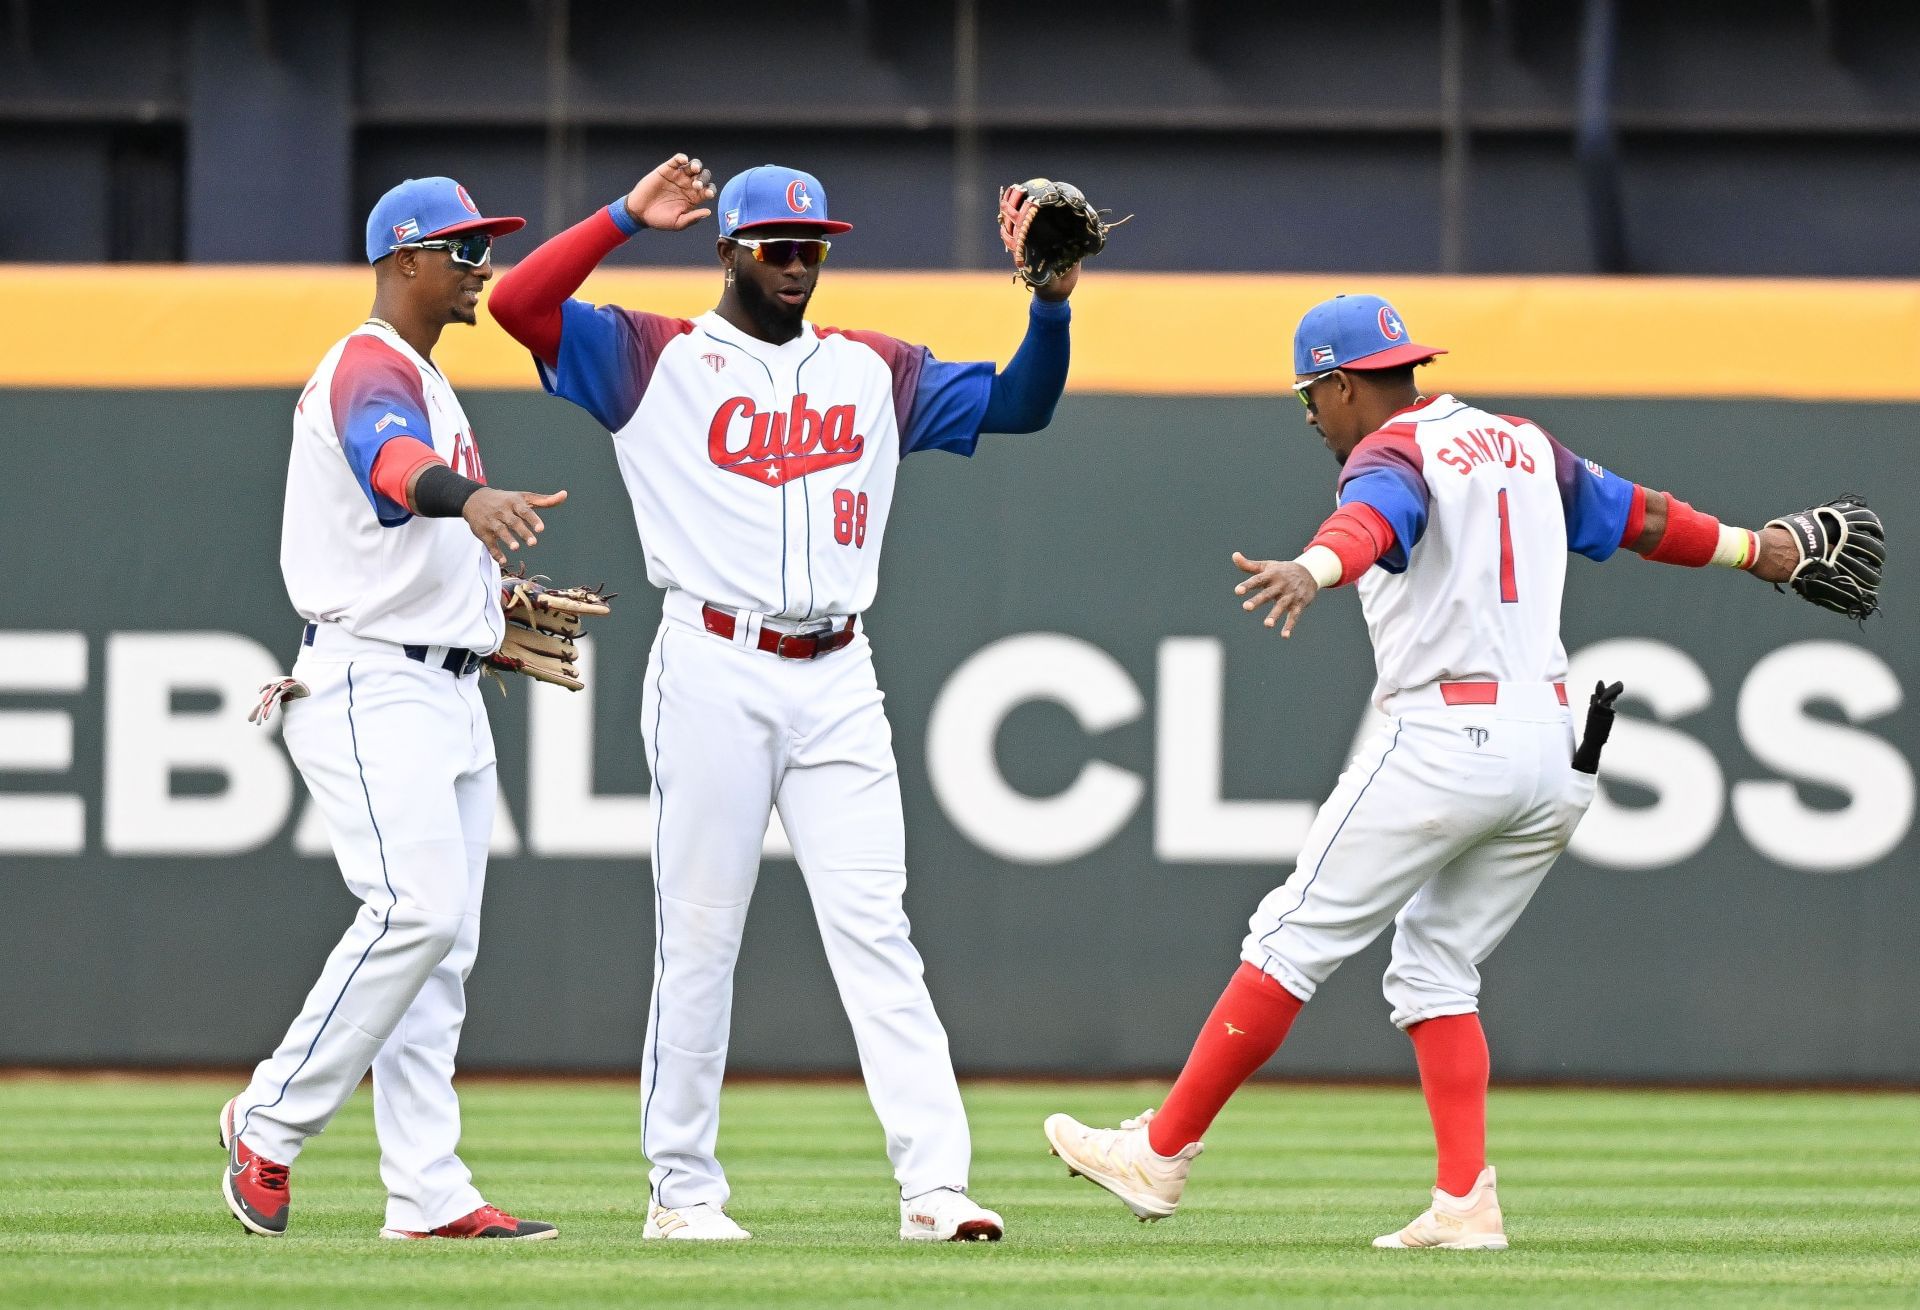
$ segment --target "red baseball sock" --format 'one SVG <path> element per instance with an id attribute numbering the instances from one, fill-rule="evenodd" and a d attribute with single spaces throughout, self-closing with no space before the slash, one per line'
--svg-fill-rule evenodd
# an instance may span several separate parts
<path id="1" fill-rule="evenodd" d="M 1476 1013 L 1436 1017 L 1410 1026 L 1407 1032 L 1413 1043 L 1423 1091 L 1434 1127 L 1438 1156 L 1436 1187 L 1452 1196 L 1465 1196 L 1485 1166 L 1485 1113 L 1490 1064 L 1487 1041 Z"/>
<path id="2" fill-rule="evenodd" d="M 1168 1157 L 1201 1138 L 1232 1094 L 1278 1050 L 1304 1002 L 1254 966 L 1243 962 L 1216 1003 L 1172 1090 L 1148 1127 L 1149 1143 L 1157 1153 Z"/>

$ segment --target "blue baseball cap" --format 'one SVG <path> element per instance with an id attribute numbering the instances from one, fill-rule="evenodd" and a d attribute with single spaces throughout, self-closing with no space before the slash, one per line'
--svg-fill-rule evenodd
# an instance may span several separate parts
<path id="1" fill-rule="evenodd" d="M 368 218 L 366 233 L 367 257 L 370 265 L 385 257 L 398 245 L 479 230 L 498 237 L 524 228 L 526 220 L 516 217 L 484 218 L 464 187 L 449 177 L 430 177 L 405 181 L 386 192 L 374 206 Z"/>
<path id="2" fill-rule="evenodd" d="M 727 180 L 718 198 L 719 232 L 724 238 L 752 227 L 775 224 L 806 225 L 817 229 L 822 236 L 850 231 L 854 225 L 829 219 L 826 193 L 816 177 L 800 170 L 770 164 L 754 167 Z"/>
<path id="3" fill-rule="evenodd" d="M 1340 296 L 1317 304 L 1302 317 L 1294 338 L 1294 359 L 1296 375 L 1323 373 L 1336 369 L 1379 370 L 1426 362 L 1447 351 L 1412 343 L 1403 320 L 1389 302 L 1376 295 Z"/>

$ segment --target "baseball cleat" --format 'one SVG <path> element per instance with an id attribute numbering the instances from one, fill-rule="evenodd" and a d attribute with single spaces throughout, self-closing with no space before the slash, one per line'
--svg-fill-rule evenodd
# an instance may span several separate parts
<path id="1" fill-rule="evenodd" d="M 1503 1229 L 1503 1217 L 1495 1192 L 1495 1171 L 1491 1165 L 1482 1171 L 1465 1197 L 1454 1197 L 1435 1187 L 1432 1206 L 1400 1231 L 1374 1238 L 1372 1246 L 1385 1249 L 1456 1249 L 1505 1250 L 1509 1245 Z"/>
<path id="2" fill-rule="evenodd" d="M 740 1226 L 718 1206 L 706 1202 L 671 1210 L 652 1202 L 642 1235 L 644 1239 L 735 1241 L 750 1239 L 751 1233 Z"/>
<path id="3" fill-rule="evenodd" d="M 219 1115 L 219 1141 L 228 1157 L 222 1180 L 222 1195 L 234 1216 L 250 1232 L 264 1236 L 280 1236 L 286 1232 L 290 1202 L 290 1169 L 255 1153 L 241 1141 L 234 1123 L 234 1101 L 229 1100 Z"/>
<path id="4" fill-rule="evenodd" d="M 380 1237 L 387 1240 L 469 1239 L 544 1240 L 557 1238 L 558 1232 L 556 1225 L 540 1221 L 520 1220 L 487 1203 L 464 1216 L 429 1231 L 406 1230 L 388 1227 L 380 1229 Z"/>
<path id="5" fill-rule="evenodd" d="M 904 1241 L 974 1241 L 997 1242 L 1003 1238 L 1005 1226 L 1000 1215 L 979 1205 L 958 1188 L 941 1188 L 901 1201 L 900 1239 Z"/>
<path id="6" fill-rule="evenodd" d="M 1072 1177 L 1085 1177 L 1114 1194 L 1143 1222 L 1152 1222 L 1173 1215 L 1186 1183 L 1192 1160 L 1204 1150 L 1202 1142 L 1192 1142 L 1170 1157 L 1156 1153 L 1148 1141 L 1147 1126 L 1155 1112 L 1149 1109 L 1136 1118 L 1124 1120 L 1119 1129 L 1093 1129 L 1062 1113 L 1049 1116 L 1043 1126 L 1053 1154 L 1064 1160 Z"/>

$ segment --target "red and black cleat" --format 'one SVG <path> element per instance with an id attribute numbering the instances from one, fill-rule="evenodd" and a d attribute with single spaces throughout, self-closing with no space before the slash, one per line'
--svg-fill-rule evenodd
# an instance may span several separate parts
<path id="1" fill-rule="evenodd" d="M 517 1240 L 542 1240 L 556 1238 L 558 1234 L 557 1226 L 546 1222 L 518 1219 L 491 1205 L 484 1205 L 468 1214 L 430 1231 L 419 1231 L 385 1228 L 381 1230 L 381 1237 L 392 1240 L 421 1240 L 433 1238 L 466 1239 L 482 1238 Z"/>
<path id="2" fill-rule="evenodd" d="M 231 1212 L 246 1229 L 262 1236 L 280 1236 L 286 1232 L 290 1202 L 290 1169 L 255 1153 L 241 1141 L 234 1123 L 234 1102 L 230 1100 L 221 1112 L 219 1138 L 228 1155 L 222 1181 L 222 1194 Z"/>

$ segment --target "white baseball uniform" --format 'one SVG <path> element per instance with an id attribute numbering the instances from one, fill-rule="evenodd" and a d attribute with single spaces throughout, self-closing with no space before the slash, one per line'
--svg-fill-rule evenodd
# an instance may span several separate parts
<path id="1" fill-rule="evenodd" d="M 1568 551 L 1604 560 L 1619 546 L 1634 485 L 1576 457 L 1528 420 L 1486 413 L 1443 393 L 1404 410 L 1353 450 L 1340 472 L 1340 503 L 1366 503 L 1394 529 L 1395 545 L 1356 582 L 1377 660 L 1374 702 L 1390 719 L 1360 750 L 1317 815 L 1293 875 L 1263 900 L 1253 917 L 1241 956 L 1303 998 L 1392 921 L 1396 928 L 1385 990 L 1397 1026 L 1477 1010 L 1480 963 L 1503 939 L 1562 850 L 1594 796 L 1594 776 L 1572 771 L 1573 733 L 1559 620 Z"/>
<path id="2" fill-rule="evenodd" d="M 496 649 L 504 632 L 497 565 L 460 518 L 416 518 L 374 488 L 370 474 L 381 445 L 401 434 L 427 443 L 464 476 L 484 480 L 471 428 L 445 376 L 388 328 L 369 323 L 331 348 L 303 392 L 296 410 L 283 525 L 282 566 L 291 601 L 307 623 L 294 672 L 312 695 L 285 704 L 285 742 L 323 816 L 346 884 L 364 902 L 276 1051 L 259 1065 L 234 1111 L 245 1144 L 274 1162 L 290 1164 L 372 1069 L 388 1228 L 428 1232 L 484 1204 L 456 1150 L 461 1121 L 451 1079 L 465 1009 L 464 983 L 474 961 L 496 790 L 494 745 L 478 686 L 478 654 Z M 271 955 L 272 932 L 262 923 L 261 948 Z"/>
<path id="3" fill-rule="evenodd" d="M 687 321 L 567 300 L 556 367 L 540 366 L 547 389 L 586 408 L 611 432 L 654 582 L 667 592 L 645 682 L 642 729 L 653 781 L 656 960 L 643 1071 L 642 1137 L 657 1202 L 668 1209 L 727 1200 L 729 1186 L 714 1153 L 732 1002 L 732 977 L 770 808 L 776 805 L 806 882 L 903 1197 L 967 1184 L 971 1144 L 944 1032 L 926 988 L 904 910 L 904 833 L 895 760 L 867 637 L 853 625 L 871 601 L 900 458 L 923 448 L 972 453 L 996 376 L 992 363 L 948 364 L 891 337 L 808 326 L 781 346 L 750 337 L 713 312 Z M 809 637 L 830 647 L 815 659 L 785 659 L 768 645 L 804 652 Z M 1036 304 L 1033 317 L 1065 325 L 1067 306 Z"/>

